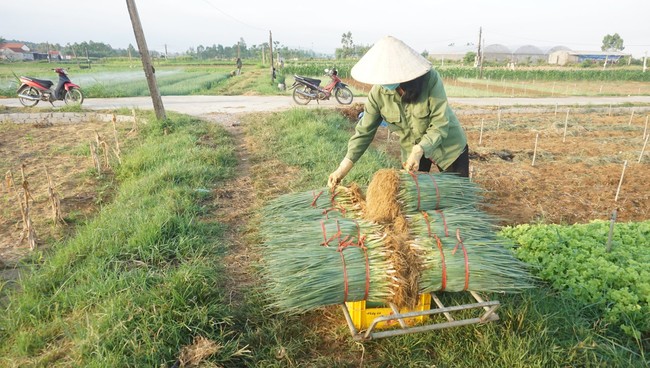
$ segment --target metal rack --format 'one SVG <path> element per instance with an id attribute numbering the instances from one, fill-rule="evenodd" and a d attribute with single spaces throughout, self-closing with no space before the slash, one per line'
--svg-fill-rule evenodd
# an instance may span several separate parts
<path id="1" fill-rule="evenodd" d="M 476 301 L 475 303 L 466 304 L 448 307 L 443 305 L 439 298 L 433 292 L 431 295 L 432 299 L 438 308 L 428 310 L 400 313 L 398 308 L 394 304 L 388 303 L 393 312 L 389 315 L 380 316 L 374 319 L 367 330 L 359 330 L 355 327 L 349 311 L 344 303 L 341 306 L 349 328 L 354 340 L 360 341 L 416 333 L 480 323 L 485 323 L 498 320 L 499 316 L 495 312 L 500 306 L 500 301 L 484 301 L 475 291 L 468 291 Z M 442 314 L 446 317 L 447 321 L 443 322 L 436 322 L 414 326 L 410 326 L 405 320 L 416 317 Z M 474 309 L 482 310 L 482 314 L 476 318 L 455 319 L 452 314 L 456 312 Z M 399 327 L 394 329 L 379 331 L 375 331 L 377 324 L 381 322 L 393 321 L 396 320 L 399 322 Z"/>

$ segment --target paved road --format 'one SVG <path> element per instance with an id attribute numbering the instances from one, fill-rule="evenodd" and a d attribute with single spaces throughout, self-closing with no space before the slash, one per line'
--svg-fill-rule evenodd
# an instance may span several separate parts
<path id="1" fill-rule="evenodd" d="M 203 115 L 213 113 L 230 113 L 253 112 L 286 110 L 297 106 L 290 96 L 163 96 L 163 103 L 167 110 L 193 115 Z M 627 97 L 575 97 L 553 98 L 448 98 L 451 105 L 464 105 L 480 107 L 493 106 L 509 107 L 524 106 L 562 106 L 617 105 L 633 103 L 650 105 L 650 96 L 629 96 Z M 153 105 L 150 97 L 132 97 L 128 98 L 94 98 L 84 100 L 83 108 L 98 110 L 126 108 L 153 109 Z M 342 107 L 335 101 L 323 101 L 318 104 L 313 100 L 306 107 Z M 0 105 L 11 107 L 22 107 L 17 99 L 0 99 Z M 365 98 L 356 97 L 354 102 L 365 102 Z M 49 104 L 41 102 L 38 106 L 49 106 Z M 55 102 L 55 106 L 61 106 L 62 102 Z"/>

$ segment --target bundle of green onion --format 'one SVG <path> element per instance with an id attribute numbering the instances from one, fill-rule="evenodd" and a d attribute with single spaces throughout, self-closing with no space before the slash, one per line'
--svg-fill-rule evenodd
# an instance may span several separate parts
<path id="1" fill-rule="evenodd" d="M 286 222 L 272 226 L 264 226 L 262 232 L 267 240 L 264 243 L 266 248 L 273 247 L 290 248 L 299 249 L 305 247 L 314 247 L 319 246 L 335 248 L 340 245 L 352 244 L 356 245 L 363 244 L 366 238 L 372 235 L 380 236 L 382 229 L 380 226 L 366 221 L 346 218 L 331 218 L 327 219 L 322 217 L 314 221 L 300 221 Z"/>
<path id="2" fill-rule="evenodd" d="M 483 190 L 475 184 L 466 178 L 458 176 L 454 173 L 419 173 L 400 171 L 401 186 L 398 198 L 406 214 L 411 214 L 423 211 L 442 209 L 453 207 L 461 207 L 469 204 L 474 205 L 482 199 Z"/>
<path id="3" fill-rule="evenodd" d="M 533 279 L 524 263 L 516 259 L 511 252 L 511 245 L 497 239 L 487 216 L 476 209 L 473 219 L 472 211 L 465 209 L 465 213 L 452 211 L 427 212 L 409 217 L 411 231 L 414 239 L 410 246 L 420 252 L 422 259 L 422 267 L 419 284 L 421 292 L 448 291 L 462 291 L 467 290 L 487 292 L 514 292 L 533 287 Z M 445 215 L 446 224 L 439 220 L 435 225 L 431 219 L 436 215 Z"/>
<path id="4" fill-rule="evenodd" d="M 281 241 L 273 243 L 263 254 L 266 265 L 267 292 L 271 299 L 270 305 L 288 313 L 300 313 L 324 306 L 362 300 L 385 302 L 389 297 L 394 287 L 392 277 L 394 271 L 388 259 L 389 256 L 382 243 L 382 238 L 375 234 L 367 235 L 362 233 L 360 240 L 356 231 L 342 233 L 342 240 L 339 244 L 338 239 L 333 239 L 328 245 L 324 245 L 322 235 L 311 238 L 312 234 L 281 247 Z M 328 231 L 332 223 L 327 222 Z M 313 224 L 319 228 L 320 224 Z"/>
<path id="5" fill-rule="evenodd" d="M 286 194 L 278 197 L 269 202 L 264 208 L 262 212 L 263 217 L 267 222 L 272 223 L 286 220 L 290 221 L 299 220 L 304 221 L 315 220 L 323 218 L 329 218 L 352 217 L 357 216 L 360 209 L 355 190 L 341 186 L 337 186 L 332 192 L 329 188 L 321 188 L 309 191 Z"/>

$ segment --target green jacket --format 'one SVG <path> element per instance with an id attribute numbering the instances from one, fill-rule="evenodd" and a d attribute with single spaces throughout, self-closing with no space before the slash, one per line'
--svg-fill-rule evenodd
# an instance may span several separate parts
<path id="1" fill-rule="evenodd" d="M 457 118 L 449 106 L 441 78 L 436 70 L 431 69 L 423 91 L 415 103 L 407 104 L 402 104 L 400 95 L 395 91 L 390 91 L 378 85 L 373 86 L 368 96 L 362 119 L 357 123 L 354 135 L 350 138 L 346 157 L 354 163 L 361 157 L 371 143 L 382 120 L 386 121 L 391 132 L 397 133 L 400 139 L 402 163 L 406 161 L 414 145 L 418 144 L 423 148 L 424 156 L 430 159 L 443 169 L 447 169 L 462 153 L 467 143 L 466 136 Z"/>

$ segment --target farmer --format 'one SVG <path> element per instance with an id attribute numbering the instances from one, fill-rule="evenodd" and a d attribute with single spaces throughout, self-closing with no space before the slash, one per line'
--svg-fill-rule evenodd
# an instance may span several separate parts
<path id="1" fill-rule="evenodd" d="M 242 66 L 242 62 L 240 57 L 239 56 L 236 60 L 236 69 L 237 67 L 236 75 L 240 75 L 241 73 Z"/>
<path id="2" fill-rule="evenodd" d="M 457 118 L 449 106 L 441 78 L 437 71 L 433 70 L 430 62 L 402 41 L 390 36 L 386 36 L 375 43 L 361 59 L 355 64 L 351 71 L 353 78 L 362 83 L 373 84 L 364 107 L 364 114 L 355 127 L 356 132 L 349 140 L 347 153 L 337 169 L 329 175 L 328 184 L 331 188 L 340 183 L 371 143 L 382 121 L 386 122 L 390 131 L 397 133 L 400 138 L 401 154 L 404 170 L 428 172 L 434 162 L 440 171 L 454 172 L 464 177 L 469 177 L 469 165 L 468 148 L 466 136 Z"/>

